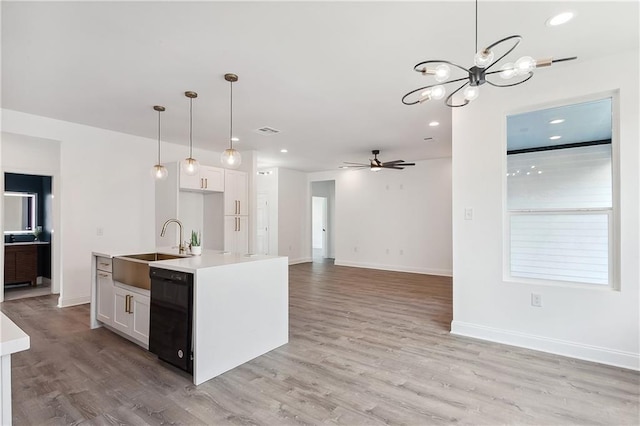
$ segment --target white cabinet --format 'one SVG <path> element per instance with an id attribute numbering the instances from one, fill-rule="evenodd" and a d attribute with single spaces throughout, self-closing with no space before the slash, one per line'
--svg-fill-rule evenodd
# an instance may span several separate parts
<path id="1" fill-rule="evenodd" d="M 249 235 L 248 228 L 249 224 L 248 215 L 249 210 L 248 203 L 248 174 L 244 172 L 233 170 L 225 170 L 224 214 L 224 250 L 234 253 L 244 254 L 248 253 L 248 243 Z"/>
<path id="2" fill-rule="evenodd" d="M 225 250 L 233 253 L 248 254 L 248 216 L 224 216 L 225 225 L 224 230 Z"/>
<path id="3" fill-rule="evenodd" d="M 112 278 L 112 264 L 110 258 L 102 257 L 96 257 L 96 264 L 96 318 L 103 323 L 110 325 L 113 323 L 114 305 L 114 284 Z"/>
<path id="4" fill-rule="evenodd" d="M 225 176 L 224 169 L 216 167 L 201 165 L 198 172 L 194 175 L 189 175 L 185 172 L 181 162 L 180 165 L 179 186 L 180 190 L 203 192 L 223 192 L 225 189 Z"/>
<path id="5" fill-rule="evenodd" d="M 112 327 L 148 347 L 149 335 L 150 311 L 150 298 L 147 291 L 143 290 L 134 289 L 130 287 L 125 288 L 118 285 L 114 287 L 114 307 L 113 322 Z"/>
<path id="6" fill-rule="evenodd" d="M 248 215 L 248 176 L 246 172 L 244 172 L 233 170 L 225 170 L 224 204 L 224 215 Z"/>

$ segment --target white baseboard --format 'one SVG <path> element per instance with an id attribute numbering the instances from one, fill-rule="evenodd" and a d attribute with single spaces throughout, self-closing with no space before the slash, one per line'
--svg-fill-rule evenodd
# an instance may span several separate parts
<path id="1" fill-rule="evenodd" d="M 640 354 L 572 342 L 490 327 L 457 321 L 452 321 L 451 328 L 451 334 L 485 340 L 544 352 L 625 368 L 635 370 L 640 370 Z"/>
<path id="2" fill-rule="evenodd" d="M 399 272 L 416 273 L 421 274 L 443 276 L 452 277 L 452 270 L 444 269 L 421 268 L 417 267 L 409 267 L 394 265 L 387 265 L 359 262 L 343 261 L 336 259 L 335 261 L 335 265 L 340 266 L 344 266 L 391 271 Z"/>
<path id="3" fill-rule="evenodd" d="M 59 297 L 57 306 L 60 308 L 64 308 L 78 305 L 90 303 L 90 296 L 86 296 L 84 297 L 80 297 L 64 299 L 61 297 Z"/>
<path id="4" fill-rule="evenodd" d="M 293 265 L 303 263 L 307 263 L 312 262 L 312 258 L 308 257 L 304 257 L 306 258 L 293 259 L 289 259 L 288 263 L 289 265 Z"/>

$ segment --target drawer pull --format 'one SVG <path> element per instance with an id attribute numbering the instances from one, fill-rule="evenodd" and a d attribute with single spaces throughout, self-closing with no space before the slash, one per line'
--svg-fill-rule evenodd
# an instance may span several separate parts
<path id="1" fill-rule="evenodd" d="M 110 276 L 107 274 L 103 273 L 99 273 L 98 276 L 103 278 L 107 278 Z"/>

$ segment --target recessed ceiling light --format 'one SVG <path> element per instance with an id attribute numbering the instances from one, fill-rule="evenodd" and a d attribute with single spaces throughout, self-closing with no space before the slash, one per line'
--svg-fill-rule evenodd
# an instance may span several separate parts
<path id="1" fill-rule="evenodd" d="M 282 153 L 286 153 L 289 151 L 286 149 L 281 149 L 280 152 Z"/>
<path id="2" fill-rule="evenodd" d="M 561 138 L 563 136 L 556 135 L 554 136 L 552 136 L 548 139 L 553 140 L 557 140 Z"/>
<path id="3" fill-rule="evenodd" d="M 240 139 L 236 137 L 232 137 L 231 140 L 233 142 L 238 142 L 239 140 Z"/>
<path id="4" fill-rule="evenodd" d="M 574 17 L 574 13 L 572 12 L 563 12 L 552 17 L 547 20 L 546 23 L 547 26 L 556 26 L 561 25 L 568 22 L 569 21 Z"/>
<path id="5" fill-rule="evenodd" d="M 429 123 L 429 126 L 432 127 L 438 126 L 440 123 L 436 121 L 433 121 Z"/>
<path id="6" fill-rule="evenodd" d="M 549 120 L 549 124 L 559 124 L 564 122 L 566 120 L 564 119 L 554 119 L 550 121 Z"/>

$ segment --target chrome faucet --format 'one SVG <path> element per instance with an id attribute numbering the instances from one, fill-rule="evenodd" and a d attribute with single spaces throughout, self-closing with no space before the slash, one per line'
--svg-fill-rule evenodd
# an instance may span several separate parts
<path id="1" fill-rule="evenodd" d="M 166 230 L 168 224 L 173 222 L 177 224 L 179 228 L 179 246 L 178 244 L 179 253 L 181 254 L 185 253 L 185 247 L 183 243 L 183 237 L 184 239 L 183 230 L 183 226 L 181 222 L 179 220 L 175 219 L 169 219 L 163 224 L 160 236 L 164 238 Z"/>

